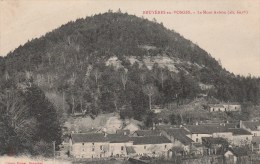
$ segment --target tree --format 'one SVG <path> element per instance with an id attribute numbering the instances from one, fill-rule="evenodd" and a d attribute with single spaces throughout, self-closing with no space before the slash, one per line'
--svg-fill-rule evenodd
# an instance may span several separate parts
<path id="1" fill-rule="evenodd" d="M 145 126 L 148 127 L 153 127 L 154 125 L 154 124 L 158 123 L 158 119 L 156 117 L 155 113 L 151 111 L 149 111 L 144 122 Z"/>
<path id="2" fill-rule="evenodd" d="M 146 74 L 143 72 L 140 73 L 140 78 L 142 85 L 144 85 L 146 77 Z"/>
<path id="3" fill-rule="evenodd" d="M 96 85 L 98 86 L 98 81 L 101 75 L 101 73 L 98 68 L 96 68 L 93 70 L 93 74 L 95 78 Z"/>
<path id="4" fill-rule="evenodd" d="M 151 108 L 152 104 L 152 97 L 156 92 L 156 88 L 153 84 L 149 84 L 143 87 L 143 91 L 149 98 L 149 109 L 152 110 L 152 106 Z"/>
<path id="5" fill-rule="evenodd" d="M 123 85 L 124 91 L 126 89 L 127 77 L 127 71 L 124 69 L 122 69 L 120 74 L 121 76 L 121 81 Z"/>
<path id="6" fill-rule="evenodd" d="M 48 52 L 47 54 L 49 66 L 51 65 L 51 54 Z"/>
<path id="7" fill-rule="evenodd" d="M 162 90 L 164 87 L 164 81 L 166 80 L 166 76 L 164 72 L 163 68 L 160 68 L 160 76 L 159 74 L 160 78 Z"/>
<path id="8" fill-rule="evenodd" d="M 61 130 L 60 123 L 57 116 L 57 113 L 54 106 L 45 96 L 43 92 L 39 88 L 34 85 L 32 85 L 32 87 L 27 88 L 26 92 L 25 93 L 25 102 L 27 102 L 29 110 L 30 115 L 36 119 L 38 123 L 38 125 L 37 132 L 35 136 L 35 140 L 39 141 L 42 140 L 51 143 L 52 141 L 56 141 L 57 145 L 61 143 Z"/>
<path id="9" fill-rule="evenodd" d="M 25 152 L 31 152 L 33 148 L 34 144 L 34 138 L 36 137 L 38 123 L 36 119 L 30 115 L 30 110 L 28 105 L 25 100 L 22 92 L 18 90 L 12 90 L 12 93 L 0 93 L 0 113 L 1 111 L 0 120 L 0 148 L 1 146 L 0 154 L 17 154 Z"/>

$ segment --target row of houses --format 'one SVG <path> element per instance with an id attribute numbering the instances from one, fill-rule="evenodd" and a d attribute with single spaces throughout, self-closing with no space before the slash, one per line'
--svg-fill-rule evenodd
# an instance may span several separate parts
<path id="1" fill-rule="evenodd" d="M 256 146 L 260 146 L 260 122 L 245 121 L 241 121 L 238 123 L 208 124 L 185 125 L 181 126 L 167 125 L 157 125 L 154 130 L 138 130 L 132 133 L 128 130 L 118 130 L 115 134 L 99 133 L 77 133 L 71 134 L 70 141 L 70 155 L 76 158 L 104 158 L 113 157 L 117 158 L 122 157 L 136 157 L 145 156 L 156 157 L 163 156 L 167 158 L 171 158 L 174 151 L 178 149 L 183 154 L 188 154 L 192 153 L 197 154 L 216 154 L 219 150 L 218 148 L 210 149 L 209 145 L 219 145 L 223 147 L 223 145 L 230 145 L 240 147 L 254 143 Z M 228 150 L 221 149 L 222 153 Z"/>
<path id="2" fill-rule="evenodd" d="M 76 134 L 71 134 L 70 145 L 70 153 L 73 157 L 78 158 L 106 158 L 110 157 L 121 158 L 126 157 L 141 156 L 145 155 L 153 157 L 164 156 L 169 156 L 167 154 L 172 147 L 172 144 L 170 140 L 163 136 L 147 136 L 137 137 L 120 134 L 93 133 L 80 133 Z"/>
<path id="3" fill-rule="evenodd" d="M 210 112 L 240 112 L 241 110 L 241 104 L 237 102 L 228 102 L 226 103 L 210 104 L 206 105 L 206 110 Z M 156 114 L 161 113 L 161 112 L 166 110 L 166 109 L 160 106 L 154 105 L 152 109 L 152 111 Z"/>
<path id="4" fill-rule="evenodd" d="M 212 104 L 208 104 L 208 108 L 207 108 L 209 112 L 239 112 L 241 111 L 241 107 L 240 103 L 233 102 L 229 102 L 227 103 Z"/>

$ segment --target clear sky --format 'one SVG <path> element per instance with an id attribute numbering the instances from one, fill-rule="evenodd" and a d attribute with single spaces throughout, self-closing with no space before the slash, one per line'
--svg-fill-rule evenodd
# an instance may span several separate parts
<path id="1" fill-rule="evenodd" d="M 0 0 L 0 56 L 5 56 L 8 52 L 13 50 L 22 44 L 33 38 L 39 37 L 69 21 L 74 20 L 99 13 L 107 12 L 109 8 L 116 12 L 120 8 L 122 12 L 127 12 L 138 16 L 142 16 L 149 19 L 156 18 L 157 22 L 162 22 L 167 28 L 172 29 L 178 32 L 186 38 L 196 43 L 212 55 L 216 60 L 220 59 L 223 66 L 228 70 L 236 74 L 260 76 L 260 0 L 163 0 L 107 0 L 18 0 Z M 185 10 L 189 10 L 195 14 L 152 14 L 144 15 L 143 10 L 162 10 L 166 11 Z M 244 14 L 235 14 L 231 15 L 225 14 L 199 14 L 196 12 L 204 10 L 211 11 L 238 11 L 245 11 Z"/>

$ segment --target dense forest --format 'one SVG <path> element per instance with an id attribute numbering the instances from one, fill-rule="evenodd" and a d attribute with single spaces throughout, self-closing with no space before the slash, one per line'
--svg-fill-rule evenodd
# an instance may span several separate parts
<path id="1" fill-rule="evenodd" d="M 26 154 L 49 156 L 52 155 L 52 142 L 56 142 L 58 146 L 61 142 L 61 126 L 55 109 L 53 104 L 45 97 L 44 93 L 41 89 L 36 86 L 31 84 L 28 82 L 23 82 L 18 85 L 11 80 L 7 80 L 1 81 L 0 102 L 0 132 L 0 154 L 16 155 L 21 153 Z"/>
<path id="2" fill-rule="evenodd" d="M 0 140 L 10 140 L 14 139 L 21 144 L 26 144 L 31 137 L 35 138 L 36 144 L 28 146 L 27 150 L 33 152 L 37 148 L 37 144 L 44 142 L 50 143 L 52 141 L 60 142 L 60 130 L 59 119 L 62 112 L 72 114 L 81 112 L 94 118 L 101 113 L 119 112 L 122 118 L 133 118 L 141 120 L 148 115 L 153 105 L 165 106 L 170 103 L 182 104 L 201 95 L 205 95 L 225 102 L 230 101 L 258 105 L 260 101 L 260 78 L 237 76 L 224 69 L 217 60 L 197 45 L 186 39 L 176 32 L 165 28 L 162 23 L 158 23 L 155 19 L 151 21 L 124 13 L 119 10 L 115 14 L 111 11 L 67 23 L 39 38 L 34 39 L 19 47 L 5 57 L 0 59 L 1 95 L 1 102 L 0 111 L 5 114 L 0 116 L 0 127 L 4 133 L 11 134 L 14 138 L 6 139 L 4 134 L 0 136 Z M 146 58 L 160 57 L 165 56 L 175 62 L 175 72 L 166 67 L 154 62 L 151 68 L 145 63 Z M 10 119 L 16 111 L 25 110 L 26 115 L 21 118 L 35 123 L 30 123 L 29 129 L 23 129 Z M 59 110 L 44 96 L 46 92 L 56 93 L 62 97 L 62 104 Z M 120 66 L 118 67 L 112 64 L 107 64 L 108 60 L 115 57 Z M 28 130 L 27 134 L 33 134 L 25 138 L 21 138 L 20 129 Z M 56 131 L 57 136 L 42 135 L 47 133 L 45 129 Z M 9 105 L 13 106 L 13 113 L 9 113 Z M 9 149 L 4 145 L 0 145 L 5 150 Z M 209 87 L 202 89 L 201 84 Z M 64 107 L 66 102 L 70 108 Z M 134 58 L 135 62 L 130 61 Z"/>

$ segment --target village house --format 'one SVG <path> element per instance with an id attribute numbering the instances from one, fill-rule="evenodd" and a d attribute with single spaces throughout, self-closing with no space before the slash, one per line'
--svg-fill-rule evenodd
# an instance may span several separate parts
<path id="1" fill-rule="evenodd" d="M 186 154 L 190 152 L 190 150 L 191 146 L 194 141 L 188 137 L 186 136 L 190 134 L 191 133 L 182 128 L 173 128 L 171 129 L 165 129 L 161 131 L 162 135 L 168 138 L 173 143 L 173 147 L 179 147 L 183 149 L 183 153 Z"/>
<path id="2" fill-rule="evenodd" d="M 198 143 L 202 143 L 202 137 L 213 137 L 213 133 L 215 135 L 217 135 L 217 133 L 222 133 L 223 136 L 223 133 L 227 133 L 227 127 L 219 125 L 205 125 L 207 124 L 200 125 L 196 124 L 198 125 L 185 125 L 184 128 L 191 133 L 187 136 L 190 137 L 194 142 Z"/>
<path id="3" fill-rule="evenodd" d="M 130 137 L 127 135 L 122 134 L 92 133 L 79 133 L 75 134 L 71 134 L 70 143 L 70 155 L 76 158 L 106 158 L 111 157 L 118 158 L 138 156 L 143 156 L 143 155 L 156 157 L 163 156 L 167 157 L 169 151 L 172 147 L 172 144 L 170 140 L 163 136 L 152 136 Z"/>
<path id="4" fill-rule="evenodd" d="M 252 139 L 252 133 L 251 133 L 245 129 L 239 128 L 229 128 L 229 126 L 224 124 L 220 125 L 215 125 L 209 124 L 211 125 L 203 124 L 201 125 L 185 125 L 184 128 L 192 134 L 186 136 L 190 137 L 195 143 L 202 143 L 202 138 L 205 137 L 209 137 L 218 138 L 220 137 L 225 139 L 230 143 L 234 145 L 239 145 L 237 146 L 243 145 L 247 145 L 251 143 Z"/>
<path id="5" fill-rule="evenodd" d="M 235 111 L 241 111 L 241 107 L 240 103 L 236 102 L 230 102 L 226 103 L 222 103 L 222 104 L 225 108 L 227 111 L 232 111 L 230 112 Z"/>
<path id="6" fill-rule="evenodd" d="M 100 133 L 78 133 L 76 134 L 71 134 L 70 145 L 70 155 L 71 155 L 76 158 L 101 158 L 110 156 L 109 149 L 109 142 L 107 138 L 104 134 Z"/>
<path id="7" fill-rule="evenodd" d="M 224 156 L 226 161 L 229 161 L 229 163 L 233 163 L 234 164 L 239 163 L 244 164 L 242 163 L 247 163 L 248 159 L 249 161 L 248 157 L 249 153 L 246 149 L 239 147 L 233 147 L 235 148 L 229 147 L 227 151 L 225 152 Z"/>
<path id="8" fill-rule="evenodd" d="M 133 141 L 131 141 L 130 137 L 126 135 L 122 134 L 107 134 L 107 138 L 109 142 L 109 151 L 110 157 L 115 157 L 117 158 L 122 157 L 126 157 L 129 153 L 127 149 L 127 147 L 131 147 L 133 145 Z"/>
<path id="9" fill-rule="evenodd" d="M 240 128 L 246 129 L 247 130 L 252 133 L 253 136 L 260 136 L 260 121 L 240 121 Z"/>
<path id="10" fill-rule="evenodd" d="M 133 147 L 137 155 L 142 156 L 158 157 L 161 156 L 167 157 L 168 155 L 169 150 L 172 148 L 172 144 L 170 140 L 163 136 L 147 136 L 143 137 L 134 137 L 130 138 L 133 140 Z"/>
<path id="11" fill-rule="evenodd" d="M 232 132 L 233 136 L 232 140 L 232 144 L 235 145 L 240 146 L 247 145 L 251 144 L 252 140 L 252 134 L 248 131 L 244 129 L 238 128 L 229 128 L 228 131 L 231 132 Z"/>
<path id="12" fill-rule="evenodd" d="M 209 104 L 208 107 L 209 112 L 223 112 L 228 110 L 221 104 Z"/>
<path id="13" fill-rule="evenodd" d="M 236 112 L 241 111 L 241 105 L 239 103 L 233 102 L 228 102 L 228 103 L 212 104 L 208 104 L 208 111 L 211 112 Z"/>

